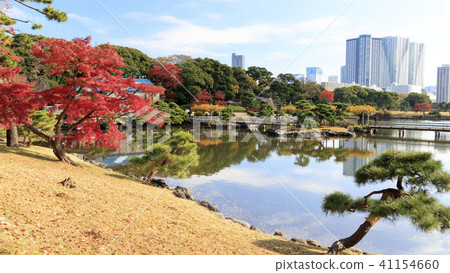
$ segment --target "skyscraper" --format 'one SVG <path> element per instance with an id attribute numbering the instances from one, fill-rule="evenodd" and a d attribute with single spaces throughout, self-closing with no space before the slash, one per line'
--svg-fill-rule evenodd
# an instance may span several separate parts
<path id="1" fill-rule="evenodd" d="M 347 83 L 346 74 L 347 73 L 346 70 L 346 66 L 341 66 L 341 74 L 340 72 L 341 76 L 340 74 L 341 78 L 341 83 Z"/>
<path id="2" fill-rule="evenodd" d="M 338 83 L 338 76 L 336 75 L 332 75 L 328 77 L 328 82 L 337 83 Z"/>
<path id="3" fill-rule="evenodd" d="M 443 102 L 450 102 L 450 94 L 449 90 L 450 86 L 450 65 L 442 65 L 442 67 L 438 67 L 437 74 L 437 87 L 436 100 L 438 103 Z"/>
<path id="4" fill-rule="evenodd" d="M 388 88 L 394 83 L 398 85 L 418 85 L 423 86 L 424 47 L 424 45 L 419 43 L 409 43 L 408 38 L 394 37 L 374 38 L 370 35 L 361 35 L 357 38 L 349 39 L 346 42 L 346 62 L 345 69 L 341 69 L 342 78 L 344 83 L 350 83 L 354 82 L 361 85 L 370 86 L 375 85 L 384 88 Z"/>
<path id="5" fill-rule="evenodd" d="M 319 67 L 307 67 L 307 80 L 310 81 L 314 82 L 321 83 L 322 79 L 323 70 Z"/>
<path id="6" fill-rule="evenodd" d="M 239 67 L 243 69 L 245 69 L 245 56 L 243 55 L 237 55 L 234 53 L 232 53 L 232 67 Z"/>
<path id="7" fill-rule="evenodd" d="M 423 44 L 415 43 L 410 43 L 409 67 L 409 76 L 408 81 L 410 85 L 413 85 L 424 86 L 424 46 Z"/>

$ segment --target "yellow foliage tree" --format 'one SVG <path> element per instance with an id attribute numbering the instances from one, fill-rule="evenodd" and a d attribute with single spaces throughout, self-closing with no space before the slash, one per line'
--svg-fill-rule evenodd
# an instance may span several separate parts
<path id="1" fill-rule="evenodd" d="M 235 93 L 237 93 L 235 94 L 239 93 L 239 86 L 237 85 L 230 85 L 230 89 Z"/>
<path id="2" fill-rule="evenodd" d="M 366 115 L 367 117 L 367 124 L 369 121 L 369 114 L 375 112 L 376 112 L 376 110 L 373 106 L 367 105 L 353 105 L 349 107 L 349 112 L 355 115 L 363 117 L 362 118 L 362 124 L 364 125 L 366 124 L 365 119 Z"/>
<path id="3" fill-rule="evenodd" d="M 290 115 L 298 109 L 293 105 L 292 104 L 285 106 L 281 107 L 281 111 Z"/>
<path id="4" fill-rule="evenodd" d="M 198 111 L 204 113 L 208 112 L 211 113 L 215 111 L 220 111 L 224 109 L 225 107 L 217 105 L 207 104 L 200 104 L 198 105 L 192 105 L 191 108 L 192 110 L 197 112 Z"/>

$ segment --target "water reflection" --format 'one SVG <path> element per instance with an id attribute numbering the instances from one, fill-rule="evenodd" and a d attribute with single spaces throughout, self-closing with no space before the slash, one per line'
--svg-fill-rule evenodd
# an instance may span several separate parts
<path id="1" fill-rule="evenodd" d="M 266 142 L 260 143 L 253 137 L 247 142 L 242 142 L 243 134 L 238 134 L 236 142 L 229 142 L 228 136 L 208 138 L 204 136 L 198 144 L 199 165 L 190 170 L 190 176 L 186 179 L 174 181 L 174 185 L 189 187 L 197 199 L 207 199 L 217 206 L 225 215 L 239 218 L 256 225 L 265 232 L 272 233 L 277 229 L 282 231 L 289 237 L 315 238 L 328 246 L 338 238 L 347 237 L 364 221 L 365 214 L 357 213 L 341 218 L 337 216 L 327 216 L 320 209 L 323 196 L 337 190 L 349 193 L 354 196 L 363 196 L 386 185 L 369 185 L 358 188 L 353 181 L 353 175 L 358 168 L 388 149 L 407 151 L 428 151 L 433 153 L 436 159 L 442 160 L 445 170 L 450 171 L 450 143 L 432 141 L 433 131 L 430 136 L 425 132 L 407 133 L 405 138 L 396 138 L 396 132 L 380 132 L 375 136 L 344 140 L 313 140 L 298 142 L 291 140 L 283 142 L 275 138 L 268 138 Z M 405 220 L 392 223 L 387 220 L 382 220 L 375 226 L 358 246 L 366 251 L 388 254 L 450 254 L 450 235 L 437 233 L 427 234 L 417 230 Z M 450 204 L 450 194 L 437 196 L 445 204 Z M 279 181 L 303 204 L 300 204 L 280 185 Z M 322 224 L 333 233 L 333 237 L 324 229 Z M 272 177 L 265 169 L 266 167 L 277 179 Z M 304 207 L 316 216 L 312 217 Z"/>

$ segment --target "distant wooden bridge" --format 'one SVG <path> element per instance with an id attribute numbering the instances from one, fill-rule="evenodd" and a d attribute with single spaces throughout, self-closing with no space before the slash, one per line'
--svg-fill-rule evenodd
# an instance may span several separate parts
<path id="1" fill-rule="evenodd" d="M 386 129 L 397 130 L 399 131 L 399 136 L 404 136 L 406 130 L 419 131 L 435 131 L 435 139 L 440 139 L 441 132 L 450 132 L 450 123 L 446 122 L 371 122 L 369 125 L 370 130 Z"/>
<path id="2" fill-rule="evenodd" d="M 207 117 L 199 116 L 193 117 L 193 123 L 198 125 L 203 124 L 207 124 L 214 123 L 221 126 L 224 122 L 225 123 L 230 126 L 245 125 L 249 130 L 253 131 L 258 130 L 259 127 L 269 125 L 276 127 L 285 126 L 296 125 L 298 118 L 296 117 L 255 117 L 233 117 L 230 121 L 223 120 L 218 117 L 211 116 Z"/>

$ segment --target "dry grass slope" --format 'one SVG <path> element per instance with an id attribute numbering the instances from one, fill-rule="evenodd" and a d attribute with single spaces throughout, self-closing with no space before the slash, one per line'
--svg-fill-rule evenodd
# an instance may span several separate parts
<path id="1" fill-rule="evenodd" d="M 103 249 L 157 196 L 161 193 L 161 189 L 143 185 L 125 176 L 86 164 L 74 157 L 84 168 L 78 168 L 56 161 L 50 149 L 39 147 L 33 147 L 29 149 L 9 149 L 0 143 L 0 254 L 101 254 Z M 165 191 L 117 240 L 104 253 L 109 254 L 324 254 L 323 249 L 296 244 L 280 238 L 249 230 L 237 224 L 220 219 L 213 213 L 191 201 L 187 201 L 174 197 L 170 191 Z M 57 183 L 68 177 L 76 181 L 76 189 L 65 188 Z"/>

